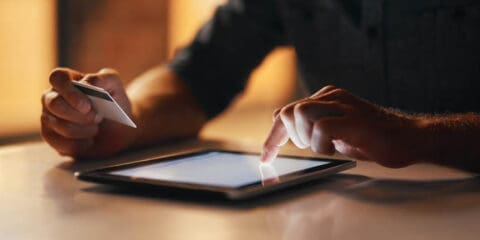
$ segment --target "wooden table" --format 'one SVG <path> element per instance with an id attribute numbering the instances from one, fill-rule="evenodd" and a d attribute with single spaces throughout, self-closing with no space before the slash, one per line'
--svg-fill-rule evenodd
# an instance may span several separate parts
<path id="1" fill-rule="evenodd" d="M 236 144 L 212 141 L 190 140 L 125 154 L 120 157 L 89 162 L 72 163 L 69 158 L 58 155 L 44 143 L 38 142 L 0 147 L 0 239 L 220 239 L 423 239 L 480 239 L 480 180 L 467 173 L 433 165 L 421 164 L 402 169 L 387 169 L 370 162 L 359 162 L 357 167 L 346 172 L 300 187 L 252 201 L 233 202 L 186 196 L 173 196 L 167 193 L 122 190 L 115 188 L 78 181 L 72 176 L 74 171 L 161 154 L 201 147 L 219 147 L 229 149 L 239 149 L 258 150 L 258 145 Z M 292 154 L 311 154 L 287 146 L 285 152 Z"/>

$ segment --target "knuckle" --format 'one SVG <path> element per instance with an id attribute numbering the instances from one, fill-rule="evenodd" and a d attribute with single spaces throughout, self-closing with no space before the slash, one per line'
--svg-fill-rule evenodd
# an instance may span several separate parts
<path id="1" fill-rule="evenodd" d="M 51 92 L 52 92 L 51 90 L 47 90 L 43 92 L 41 96 L 41 100 L 42 106 L 43 108 L 45 104 L 48 96 L 50 93 Z"/>
<path id="2" fill-rule="evenodd" d="M 59 96 L 59 93 L 53 90 L 51 91 L 46 91 L 42 96 L 43 99 L 47 102 L 51 101 Z"/>
<path id="3" fill-rule="evenodd" d="M 67 109 L 65 101 L 61 98 L 57 96 L 55 97 L 53 97 L 47 100 L 46 104 L 47 108 L 56 112 L 63 112 L 67 111 Z"/>
<path id="4" fill-rule="evenodd" d="M 106 67 L 101 69 L 100 69 L 98 73 L 102 74 L 111 75 L 117 76 L 119 75 L 118 71 L 112 68 Z"/>
<path id="5" fill-rule="evenodd" d="M 313 94 L 309 97 L 307 98 L 313 98 L 313 99 L 321 97 L 322 95 L 327 93 L 332 90 L 336 89 L 337 87 L 333 85 L 329 85 L 322 87 L 322 88 Z"/>
<path id="6" fill-rule="evenodd" d="M 103 80 L 117 84 L 120 83 L 121 85 L 121 82 L 119 74 L 117 71 L 111 68 L 102 68 L 98 73 L 99 75 Z"/>
<path id="7" fill-rule="evenodd" d="M 273 116 L 274 116 L 278 115 L 281 110 L 281 108 L 276 108 L 273 112 Z"/>
<path id="8" fill-rule="evenodd" d="M 101 79 L 95 74 L 86 74 L 84 78 L 84 81 L 88 83 L 93 85 L 97 85 L 99 80 Z"/>
<path id="9" fill-rule="evenodd" d="M 337 87 L 333 85 L 328 85 L 324 87 L 320 90 L 327 91 L 325 90 L 330 90 L 337 89 Z"/>
<path id="10" fill-rule="evenodd" d="M 336 88 L 336 86 L 331 84 L 327 85 L 323 88 Z"/>
<path id="11" fill-rule="evenodd" d="M 50 74 L 49 80 L 51 85 L 55 86 L 60 84 L 67 80 L 68 80 L 68 74 L 67 74 L 65 69 L 61 68 L 54 68 Z"/>
<path id="12" fill-rule="evenodd" d="M 305 103 L 300 103 L 295 105 L 294 108 L 294 114 L 297 115 L 304 115 L 306 111 L 306 109 L 308 105 L 308 103 L 307 103 L 303 102 Z"/>
<path id="13" fill-rule="evenodd" d="M 42 98 L 42 101 L 49 93 L 53 91 L 54 90 L 49 89 L 44 91 L 43 92 L 41 96 Z"/>
<path id="14" fill-rule="evenodd" d="M 275 121 L 279 116 L 279 114 L 281 110 L 281 108 L 276 108 L 278 109 L 275 109 L 272 115 L 272 121 Z"/>
<path id="15" fill-rule="evenodd" d="M 344 96 L 348 94 L 348 93 L 349 92 L 344 89 L 338 88 L 334 90 L 330 93 L 334 96 Z"/>
<path id="16" fill-rule="evenodd" d="M 293 111 L 291 107 L 285 107 L 281 109 L 279 114 L 282 119 L 288 120 L 292 120 L 293 118 Z"/>
<path id="17" fill-rule="evenodd" d="M 49 90 L 45 90 L 42 95 L 42 98 L 53 97 L 57 95 L 59 95 L 59 93 L 54 89 L 47 89 Z"/>

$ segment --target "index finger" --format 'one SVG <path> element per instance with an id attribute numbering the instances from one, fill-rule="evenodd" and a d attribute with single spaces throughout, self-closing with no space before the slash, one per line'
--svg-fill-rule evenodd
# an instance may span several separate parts
<path id="1" fill-rule="evenodd" d="M 72 107 L 80 112 L 85 113 L 89 112 L 91 108 L 90 102 L 88 98 L 71 84 L 71 80 L 78 80 L 82 78 L 83 74 L 70 69 L 64 68 L 55 68 L 50 75 L 50 82 L 52 86 L 66 101 Z"/>
<path id="2" fill-rule="evenodd" d="M 271 130 L 264 144 L 263 150 L 260 159 L 261 162 L 267 162 L 265 163 L 271 162 L 275 159 L 279 151 L 279 147 L 284 145 L 288 140 L 289 136 L 285 127 L 280 117 L 277 117 Z"/>

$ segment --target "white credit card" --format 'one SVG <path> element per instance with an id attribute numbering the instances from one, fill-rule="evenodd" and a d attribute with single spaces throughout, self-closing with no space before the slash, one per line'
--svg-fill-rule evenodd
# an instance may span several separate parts
<path id="1" fill-rule="evenodd" d="M 92 103 L 95 110 L 104 118 L 118 122 L 127 125 L 136 129 L 136 125 L 118 104 L 109 93 L 102 88 L 87 84 L 75 81 L 72 81 L 72 84 L 80 91 L 84 94 L 88 96 Z"/>

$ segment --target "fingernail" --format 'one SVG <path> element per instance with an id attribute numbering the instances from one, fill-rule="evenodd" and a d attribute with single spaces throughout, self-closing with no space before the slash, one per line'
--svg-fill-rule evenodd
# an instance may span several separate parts
<path id="1" fill-rule="evenodd" d="M 263 163 L 270 163 L 271 161 L 270 156 L 269 158 L 268 150 L 264 149 L 263 149 L 260 157 L 260 161 Z"/>
<path id="2" fill-rule="evenodd" d="M 100 114 L 96 114 L 94 121 L 97 125 L 98 124 L 103 120 L 103 118 Z"/>
<path id="3" fill-rule="evenodd" d="M 262 163 L 266 163 L 266 162 L 265 159 L 266 161 L 266 157 L 265 154 L 266 156 L 265 150 L 262 150 L 260 158 L 260 162 Z"/>

